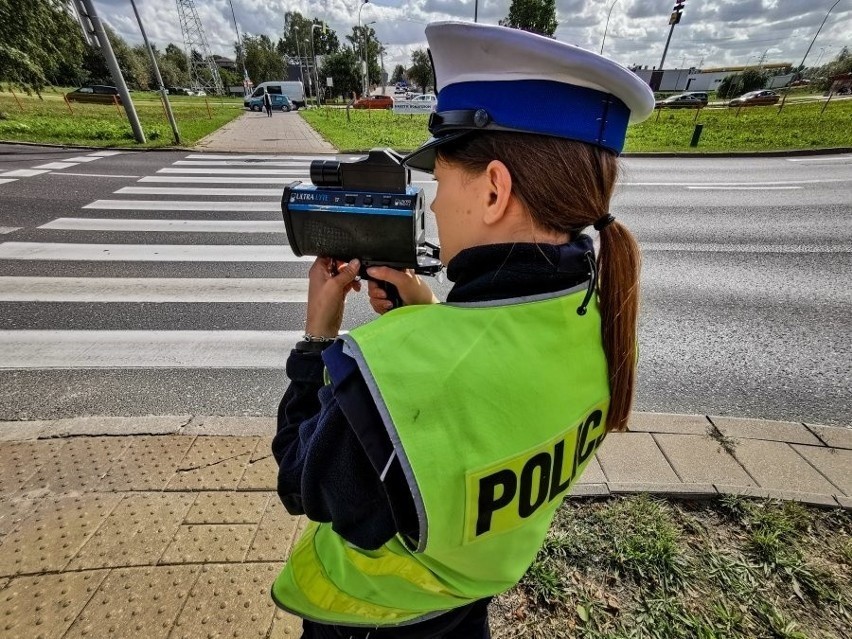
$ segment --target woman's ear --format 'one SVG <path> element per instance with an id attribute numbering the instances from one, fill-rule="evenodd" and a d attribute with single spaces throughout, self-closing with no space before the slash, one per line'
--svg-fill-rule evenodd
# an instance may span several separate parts
<path id="1" fill-rule="evenodd" d="M 506 165 L 498 160 L 492 160 L 485 169 L 484 178 L 485 194 L 486 198 L 484 214 L 482 220 L 487 225 L 492 225 L 498 223 L 505 217 L 510 205 L 512 190 L 512 177 Z"/>

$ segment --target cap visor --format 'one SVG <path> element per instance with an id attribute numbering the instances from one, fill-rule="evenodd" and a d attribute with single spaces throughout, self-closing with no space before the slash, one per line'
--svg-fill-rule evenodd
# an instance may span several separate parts
<path id="1" fill-rule="evenodd" d="M 431 138 L 420 147 L 408 155 L 404 157 L 402 161 L 403 165 L 410 169 L 431 173 L 433 172 L 436 159 L 436 152 L 438 147 L 451 141 L 456 140 L 471 132 L 468 130 L 462 130 Z"/>

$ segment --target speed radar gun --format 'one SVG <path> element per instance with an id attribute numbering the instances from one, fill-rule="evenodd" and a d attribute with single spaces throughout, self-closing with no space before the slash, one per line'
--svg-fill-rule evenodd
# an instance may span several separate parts
<path id="1" fill-rule="evenodd" d="M 410 186 L 410 171 L 402 165 L 402 156 L 390 149 L 373 149 L 365 159 L 346 163 L 332 160 L 313 160 L 310 169 L 311 186 L 295 181 L 284 188 L 281 205 L 289 244 L 296 256 L 316 255 L 346 262 L 356 258 L 361 262 L 360 277 L 368 279 L 366 269 L 373 266 L 388 266 L 399 269 L 411 269 L 421 275 L 432 275 L 440 271 L 439 248 L 425 240 L 424 190 Z M 402 306 L 402 301 L 395 287 L 380 281 L 394 307 Z"/>

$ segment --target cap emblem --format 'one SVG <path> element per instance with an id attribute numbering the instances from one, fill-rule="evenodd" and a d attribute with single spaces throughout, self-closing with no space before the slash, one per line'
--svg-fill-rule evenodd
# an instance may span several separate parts
<path id="1" fill-rule="evenodd" d="M 490 117 L 487 111 L 483 109 L 478 109 L 474 114 L 473 121 L 474 125 L 478 128 L 482 128 L 488 125 L 490 121 Z"/>

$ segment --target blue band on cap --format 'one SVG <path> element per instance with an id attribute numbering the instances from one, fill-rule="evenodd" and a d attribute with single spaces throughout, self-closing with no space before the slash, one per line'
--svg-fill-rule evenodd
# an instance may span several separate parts
<path id="1" fill-rule="evenodd" d="M 619 153 L 623 149 L 630 112 L 627 106 L 617 97 L 594 89 L 548 80 L 516 80 L 512 81 L 476 81 L 451 84 L 441 89 L 438 95 L 437 113 L 460 110 L 485 110 L 492 122 L 500 128 L 572 139 L 604 147 Z"/>

